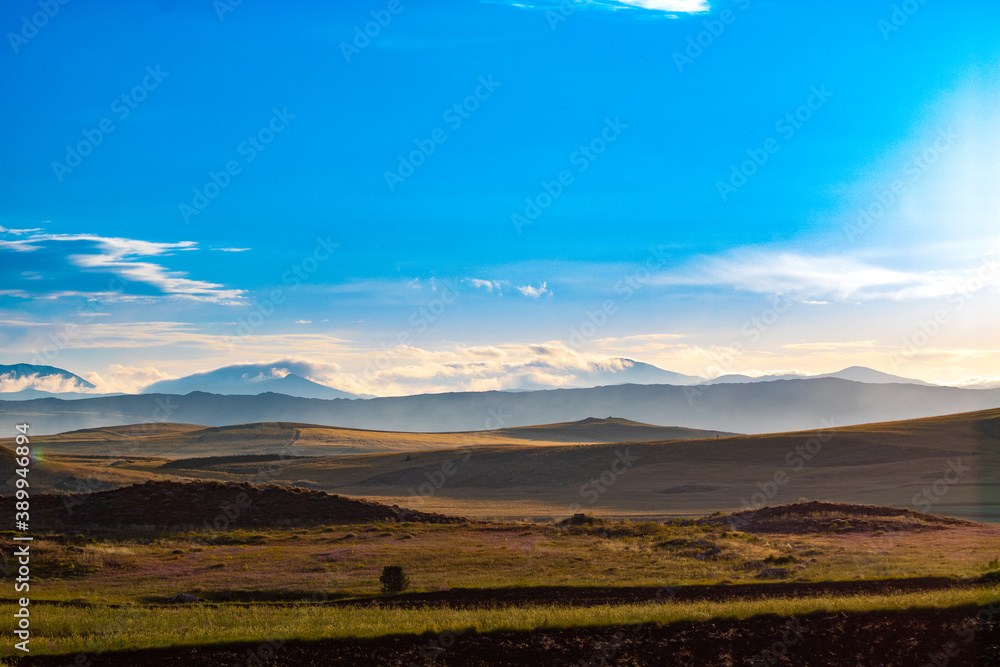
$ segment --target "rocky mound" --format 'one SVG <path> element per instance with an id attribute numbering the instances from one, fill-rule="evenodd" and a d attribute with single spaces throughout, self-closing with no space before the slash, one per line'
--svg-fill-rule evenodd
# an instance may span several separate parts
<path id="1" fill-rule="evenodd" d="M 790 534 L 925 530 L 941 529 L 958 526 L 975 526 L 975 522 L 917 512 L 912 510 L 878 506 L 812 501 L 739 512 L 724 516 L 708 518 L 700 521 L 710 525 L 723 526 L 750 533 L 775 533 Z"/>
<path id="2" fill-rule="evenodd" d="M 464 519 L 423 512 L 301 488 L 269 484 L 229 483 L 210 481 L 179 482 L 152 481 L 94 493 L 58 495 L 46 494 L 31 497 L 33 530 L 79 530 L 91 528 L 163 528 L 189 530 L 226 530 L 271 527 L 406 521 L 437 523 L 461 523 Z M 13 517 L 14 497 L 2 497 L 0 501 L 2 511 Z"/>

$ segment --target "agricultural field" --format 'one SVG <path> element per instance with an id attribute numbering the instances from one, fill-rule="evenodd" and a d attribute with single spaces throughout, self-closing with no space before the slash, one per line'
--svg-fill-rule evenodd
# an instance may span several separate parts
<path id="1" fill-rule="evenodd" d="M 36 635 L 32 656 L 17 664 L 63 665 L 84 654 L 91 664 L 132 664 L 144 650 L 151 659 L 171 656 L 196 664 L 246 664 L 248 650 L 266 664 L 351 664 L 349 655 L 378 655 L 381 664 L 488 664 L 514 664 L 521 652 L 552 648 L 552 664 L 574 664 L 612 649 L 622 665 L 670 647 L 680 664 L 686 652 L 717 651 L 702 664 L 738 664 L 778 643 L 779 664 L 841 664 L 795 661 L 793 655 L 815 656 L 831 633 L 901 626 L 909 638 L 892 651 L 923 649 L 933 637 L 952 637 L 970 665 L 996 649 L 997 626 L 992 617 L 1000 601 L 1000 526 L 886 508 L 811 502 L 740 514 L 650 522 L 608 520 L 582 514 L 556 524 L 467 521 L 420 513 L 395 518 L 391 508 L 302 489 L 215 483 L 152 483 L 78 499 L 73 512 L 89 518 L 83 532 L 39 535 L 33 545 L 32 610 Z M 227 525 L 178 530 L 167 527 L 182 514 L 151 516 L 149 525 L 125 524 L 133 515 L 112 509 L 84 514 L 87 507 L 118 507 L 170 495 L 178 508 L 199 497 L 209 500 L 207 518 L 230 497 L 254 499 L 233 504 L 258 527 L 243 527 L 239 516 Z M 409 581 L 405 590 L 386 593 L 379 579 L 384 566 L 400 565 Z M 326 504 L 349 516 L 378 516 L 378 521 L 330 522 Z M 315 506 L 315 521 L 304 511 L 292 527 L 284 507 Z M 47 506 L 43 498 L 39 506 L 53 518 L 65 504 Z M 3 536 L 3 553 L 13 550 L 11 535 Z M 13 613 L 13 600 L 5 600 L 4 613 Z"/>
<path id="2" fill-rule="evenodd" d="M 8 663 L 50 665 L 122 665 L 182 662 L 195 665 L 284 664 L 489 665 L 500 664 L 855 665 L 858 654 L 877 665 L 988 665 L 1000 662 L 1000 524 L 981 520 L 995 518 L 1000 412 L 995 410 L 911 421 L 758 436 L 673 431 L 612 418 L 483 433 L 418 434 L 319 429 L 294 424 L 256 424 L 212 430 L 186 425 L 115 427 L 39 438 L 34 473 L 32 559 L 30 656 L 0 655 Z M 14 572 L 15 532 L 0 534 L 5 569 Z M 12 596 L 0 599 L 4 614 L 14 614 L 20 602 Z M 350 442 L 366 452 L 323 455 Z M 672 439 L 614 442 L 613 437 L 656 437 L 667 433 Z M 13 469 L 13 452 L 3 448 L 0 464 Z M 13 495 L 4 495 L 0 507 L 15 512 Z"/>

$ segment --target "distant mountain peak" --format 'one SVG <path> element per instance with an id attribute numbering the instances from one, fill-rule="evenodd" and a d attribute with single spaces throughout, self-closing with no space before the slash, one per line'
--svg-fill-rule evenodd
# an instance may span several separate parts
<path id="1" fill-rule="evenodd" d="M 739 374 L 730 374 L 717 377 L 704 383 L 709 385 L 722 384 L 741 384 L 787 380 L 806 380 L 832 378 L 869 384 L 912 384 L 926 386 L 932 386 L 931 384 L 920 380 L 906 378 L 886 373 L 862 366 L 852 366 L 836 372 L 816 375 L 785 374 L 765 375 L 756 377 Z"/>
<path id="2" fill-rule="evenodd" d="M 0 392 L 12 392 L 26 390 L 33 390 L 52 393 L 96 389 L 95 385 L 70 371 L 52 366 L 20 363 L 9 365 L 0 365 Z"/>
<path id="3" fill-rule="evenodd" d="M 156 382 L 141 391 L 146 394 L 156 393 L 185 395 L 194 392 L 222 395 L 256 395 L 271 393 L 302 398 L 336 399 L 341 398 L 358 398 L 358 396 L 311 380 L 298 373 L 308 373 L 307 364 L 300 362 L 276 362 L 271 364 L 243 364 L 228 366 L 175 379 Z"/>

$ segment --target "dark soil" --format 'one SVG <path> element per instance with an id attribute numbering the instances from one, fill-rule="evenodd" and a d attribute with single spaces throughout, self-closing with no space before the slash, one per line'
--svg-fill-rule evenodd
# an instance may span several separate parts
<path id="1" fill-rule="evenodd" d="M 34 530 L 79 532 L 94 529 L 125 529 L 134 528 L 230 530 L 290 526 L 395 522 L 463 523 L 464 519 L 416 511 L 369 501 L 352 499 L 321 491 L 270 484 L 230 483 L 203 481 L 184 483 L 164 481 L 153 481 L 107 491 L 83 494 L 41 494 L 30 499 Z M 0 515 L 13 516 L 15 498 L 0 496 Z"/>
<path id="2" fill-rule="evenodd" d="M 98 667 L 131 667 L 135 665 L 184 665 L 194 667 L 244 665 L 342 665 L 387 666 L 436 665 L 443 667 L 504 665 L 521 667 L 532 666 L 607 665 L 706 666 L 781 665 L 786 667 L 847 666 L 910 667 L 983 667 L 1000 665 L 1000 604 L 993 609 L 970 607 L 942 610 L 915 610 L 900 612 L 815 614 L 793 618 L 762 616 L 744 620 L 725 620 L 654 625 L 478 634 L 471 630 L 463 633 L 363 640 L 326 640 L 311 642 L 279 642 L 221 647 L 197 647 L 88 655 L 76 662 L 79 656 L 24 658 L 18 664 L 52 667 L 76 664 Z"/>
<path id="3" fill-rule="evenodd" d="M 921 513 L 912 510 L 878 506 L 812 501 L 773 507 L 769 506 L 718 517 L 696 520 L 695 523 L 724 527 L 750 533 L 769 533 L 792 534 L 893 531 L 939 530 L 952 527 L 975 526 L 975 522 L 954 518 Z"/>

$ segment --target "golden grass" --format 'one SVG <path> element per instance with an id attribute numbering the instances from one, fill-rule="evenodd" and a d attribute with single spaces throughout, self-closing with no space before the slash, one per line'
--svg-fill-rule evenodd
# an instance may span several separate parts
<path id="1" fill-rule="evenodd" d="M 199 595 L 217 598 L 235 590 L 245 599 L 309 599 L 314 590 L 334 595 L 373 595 L 379 591 L 378 577 L 384 565 L 403 564 L 415 589 L 551 586 L 652 586 L 754 581 L 770 558 L 789 558 L 789 580 L 819 581 L 933 576 L 975 578 L 983 575 L 989 562 L 1000 556 L 1000 527 L 980 526 L 884 534 L 778 535 L 756 536 L 697 526 L 627 523 L 605 525 L 616 534 L 604 538 L 585 526 L 570 529 L 535 525 L 436 525 L 400 524 L 173 535 L 152 540 L 121 538 L 78 547 L 38 537 L 33 545 L 40 582 L 33 594 L 39 600 L 64 601 L 76 599 L 112 603 L 141 602 L 199 589 Z M 695 557 L 714 545 L 723 549 L 718 558 L 700 560 Z"/>
<path id="2" fill-rule="evenodd" d="M 893 595 L 861 595 L 800 599 L 772 599 L 723 602 L 653 603 L 622 605 L 602 605 L 584 608 L 553 605 L 476 609 L 423 608 L 409 609 L 346 608 L 317 605 L 283 606 L 182 606 L 170 608 L 34 606 L 32 616 L 33 654 L 58 654 L 193 645 L 342 638 L 371 638 L 389 635 L 420 635 L 426 633 L 516 631 L 699 621 L 715 619 L 744 619 L 764 614 L 795 616 L 819 612 L 863 612 L 982 606 L 1000 601 L 1000 586 L 972 589 Z M 0 605 L 0 614 L 13 614 L 14 605 Z"/>

